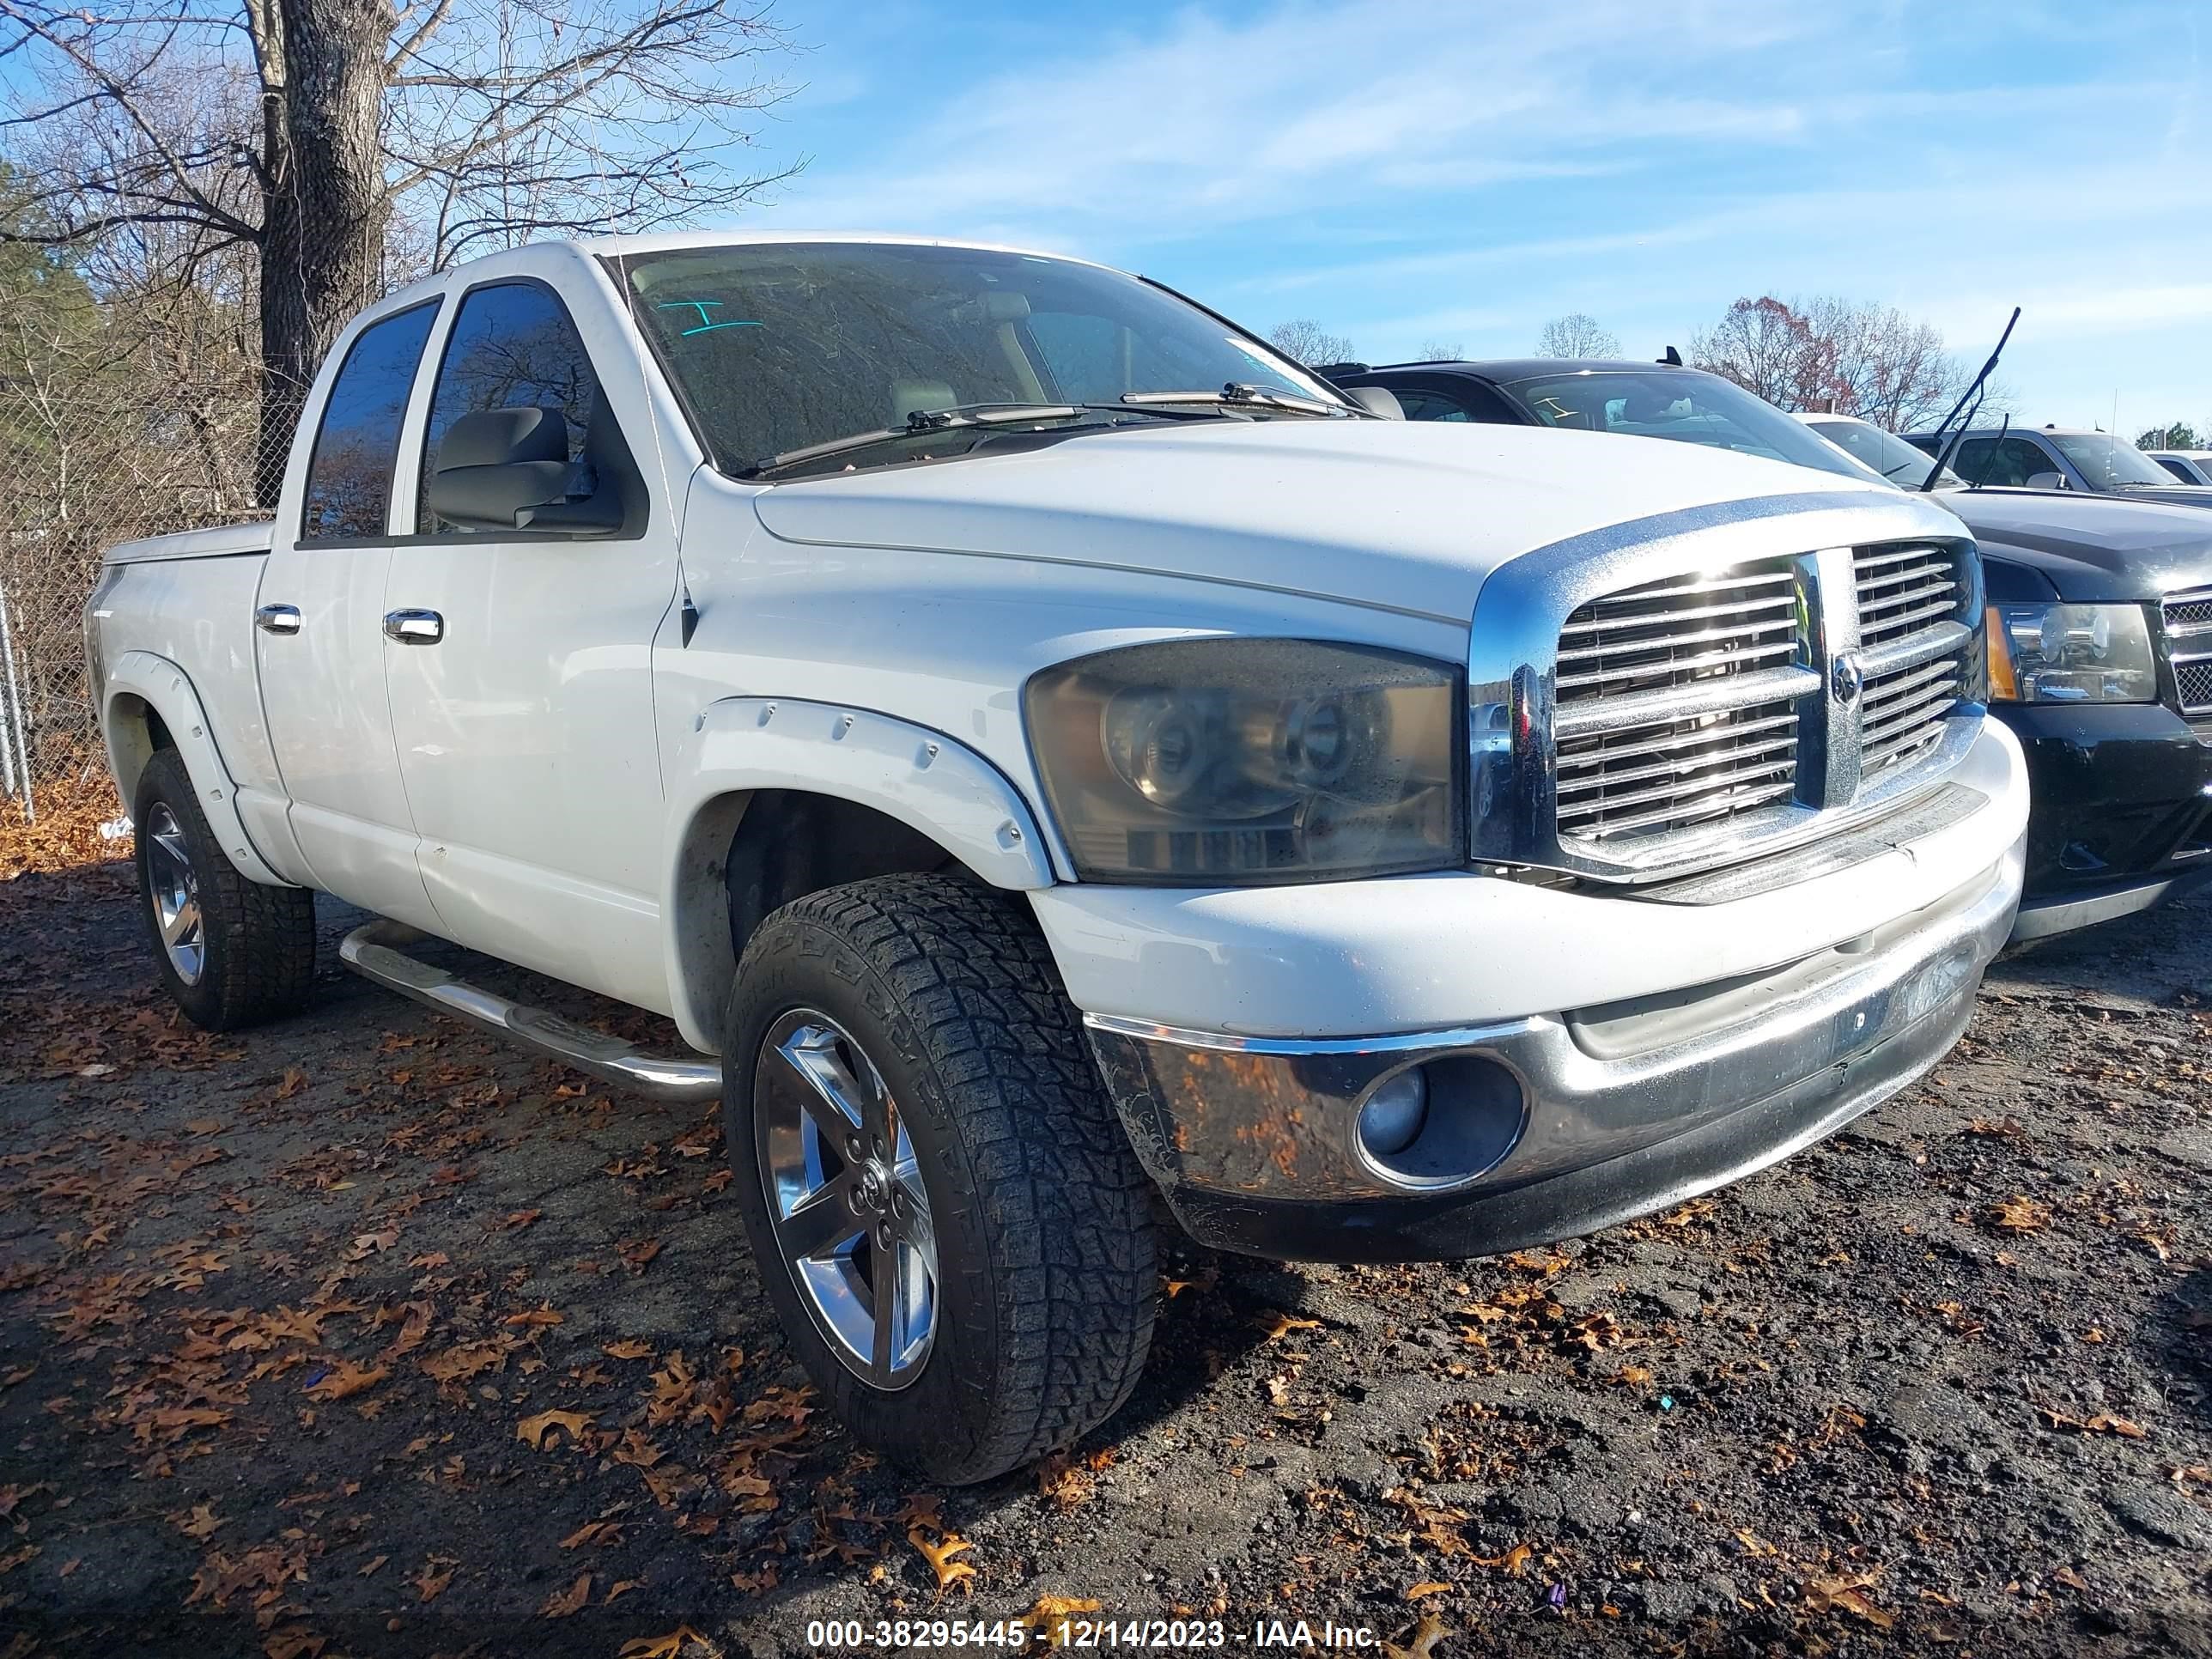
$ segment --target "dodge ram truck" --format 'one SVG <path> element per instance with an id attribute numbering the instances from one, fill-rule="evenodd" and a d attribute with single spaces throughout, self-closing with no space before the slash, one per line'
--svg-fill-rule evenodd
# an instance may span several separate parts
<path id="1" fill-rule="evenodd" d="M 1082 260 L 920 239 L 720 233 L 534 245 L 466 264 L 373 304 L 337 340 L 313 387 L 272 521 L 116 547 L 87 606 L 88 647 L 113 775 L 131 815 L 147 938 L 166 991 L 195 1022 L 223 1030 L 284 1014 L 310 993 L 319 891 L 372 913 L 340 951 L 366 977 L 631 1090 L 720 1107 L 753 1261 L 800 1360 L 860 1438 L 937 1480 L 982 1480 L 1073 1440 L 1126 1399 L 1146 1358 L 1158 1292 L 1154 1194 L 1203 1243 L 1290 1260 L 1458 1258 L 1570 1236 L 1684 1200 L 1803 1148 L 1925 1073 L 1956 1039 L 2019 902 L 2027 795 L 2020 745 L 1985 714 L 1984 599 L 1974 544 L 1952 514 L 1878 483 L 1651 441 L 1389 420 L 1173 290 Z M 459 977 L 452 945 L 669 1018 L 682 1039 L 648 1050 Z"/>

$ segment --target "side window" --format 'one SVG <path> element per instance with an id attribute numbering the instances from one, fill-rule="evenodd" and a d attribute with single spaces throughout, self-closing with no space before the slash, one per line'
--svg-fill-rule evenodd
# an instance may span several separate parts
<path id="1" fill-rule="evenodd" d="M 2014 437 L 2006 439 L 2002 446 L 1996 470 L 2017 472 L 2017 483 L 2024 484 L 2036 474 L 2048 472 L 2066 473 L 2064 465 L 2033 440 Z"/>
<path id="2" fill-rule="evenodd" d="M 1409 421 L 1469 422 L 1474 417 L 1464 405 L 1436 392 L 1404 387 L 1392 388 Z"/>
<path id="3" fill-rule="evenodd" d="M 1394 382 L 1389 388 L 1396 395 L 1409 421 L 1437 421 L 1485 423 L 1515 423 L 1515 417 L 1503 399 L 1487 386 L 1474 381 L 1454 381 L 1448 386 L 1437 380 L 1414 385 Z"/>
<path id="4" fill-rule="evenodd" d="M 443 435 L 454 419 L 466 414 L 512 407 L 557 407 L 569 423 L 569 459 L 580 459 L 596 402 L 598 381 L 578 331 L 562 301 L 551 290 L 532 282 L 482 286 L 465 294 L 447 341 L 432 395 L 422 459 L 416 524 L 418 533 L 461 533 L 465 527 L 439 520 L 428 511 L 427 487 Z"/>
<path id="5" fill-rule="evenodd" d="M 404 410 L 437 307 L 434 301 L 384 318 L 366 329 L 355 339 L 334 380 L 325 403 L 308 467 L 300 538 L 304 542 L 385 535 Z"/>

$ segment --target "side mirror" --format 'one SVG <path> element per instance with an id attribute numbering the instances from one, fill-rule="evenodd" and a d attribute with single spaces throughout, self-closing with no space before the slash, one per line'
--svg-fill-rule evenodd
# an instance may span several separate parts
<path id="1" fill-rule="evenodd" d="M 2056 471 L 2045 471 L 2030 474 L 2025 481 L 2027 487 L 2039 489 L 2063 490 L 2071 488 L 2065 474 Z"/>
<path id="2" fill-rule="evenodd" d="M 550 407 L 519 407 L 474 412 L 458 417 L 447 429 L 439 446 L 436 467 L 428 481 L 428 504 L 437 519 L 477 530 L 550 530 L 591 533 L 620 528 L 623 506 L 611 483 L 593 489 L 582 500 L 569 500 L 579 470 L 569 459 L 568 425 L 562 410 Z"/>

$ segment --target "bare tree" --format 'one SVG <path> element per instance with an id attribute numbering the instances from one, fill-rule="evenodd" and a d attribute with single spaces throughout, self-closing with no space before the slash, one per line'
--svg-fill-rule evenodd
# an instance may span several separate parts
<path id="1" fill-rule="evenodd" d="M 1586 313 L 1574 313 L 1551 320 L 1543 326 L 1536 349 L 1538 356 L 1557 358 L 1611 358 L 1620 356 L 1622 349 L 1619 337 Z"/>
<path id="2" fill-rule="evenodd" d="M 1328 333 L 1315 319 L 1301 318 L 1280 323 L 1268 331 L 1267 339 L 1279 350 L 1304 365 L 1316 366 L 1352 361 L 1355 349 L 1349 337 Z"/>
<path id="3" fill-rule="evenodd" d="M 1464 343 L 1455 340 L 1447 342 L 1431 339 L 1422 343 L 1418 349 L 1418 361 L 1435 362 L 1461 361 L 1466 357 Z"/>
<path id="4" fill-rule="evenodd" d="M 163 241 L 187 279 L 234 249 L 248 252 L 259 349 L 258 483 L 265 495 L 274 487 L 307 387 L 327 346 L 349 316 L 399 276 L 542 232 L 643 228 L 744 198 L 770 179 L 734 170 L 720 155 L 751 142 L 753 118 L 785 91 L 757 73 L 788 46 L 763 0 L 167 0 L 109 13 L 58 0 L 0 0 L 0 133 L 12 133 L 24 166 L 0 206 L 0 236 L 80 246 Z"/>
<path id="5" fill-rule="evenodd" d="M 1808 301 L 1787 302 L 1771 295 L 1737 300 L 1713 328 L 1692 337 L 1691 362 L 1728 378 L 1786 410 L 1819 407 L 1859 416 L 1893 431 L 1913 430 L 1931 424 L 1948 411 L 1968 380 L 1968 369 L 1947 350 L 1940 331 L 1893 308 L 1821 295 Z M 1984 392 L 1980 407 L 1985 416 L 2007 407 L 2012 400 L 2008 389 L 1993 383 Z"/>

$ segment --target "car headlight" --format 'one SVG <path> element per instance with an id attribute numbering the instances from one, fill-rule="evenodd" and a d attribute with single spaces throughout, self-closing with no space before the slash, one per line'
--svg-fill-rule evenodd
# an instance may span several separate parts
<path id="1" fill-rule="evenodd" d="M 2156 668 L 2148 619 L 2140 605 L 2064 604 L 1996 605 L 1990 608 L 1988 631 L 1990 692 L 1993 701 L 2030 702 L 2123 702 L 2154 701 L 2157 690 Z"/>
<path id="2" fill-rule="evenodd" d="M 1370 648 L 1306 641 L 1211 638 L 1158 642 L 1104 652 L 1037 673 L 1025 689 L 1025 718 L 1048 804 L 1084 878 L 1162 884 L 1231 885 L 1341 878 L 1443 867 L 1463 861 L 1462 676 L 1453 666 Z"/>

